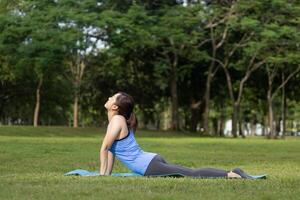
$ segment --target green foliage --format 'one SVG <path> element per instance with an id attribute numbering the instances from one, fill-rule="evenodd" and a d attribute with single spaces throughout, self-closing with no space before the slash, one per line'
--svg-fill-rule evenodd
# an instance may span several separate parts
<path id="1" fill-rule="evenodd" d="M 270 69 L 278 68 L 280 72 L 289 73 L 299 65 L 299 52 L 300 36 L 299 32 L 300 16 L 300 8 L 299 1 L 270 0 L 262 1 L 212 1 L 208 4 L 188 1 L 189 5 L 183 6 L 181 1 L 129 1 L 111 0 L 105 1 L 93 0 L 79 1 L 75 0 L 43 1 L 36 0 L 12 1 L 2 0 L 0 4 L 0 115 L 2 122 L 10 118 L 19 119 L 28 125 L 31 121 L 37 83 L 40 78 L 44 77 L 41 111 L 41 122 L 54 120 L 53 124 L 65 124 L 69 117 L 74 89 L 80 90 L 80 101 L 82 118 L 89 124 L 103 124 L 105 113 L 103 106 L 108 96 L 117 91 L 123 90 L 133 95 L 142 115 L 153 117 L 154 113 L 166 111 L 169 103 L 160 104 L 170 98 L 171 80 L 177 80 L 179 106 L 186 116 L 191 116 L 191 102 L 202 101 L 205 90 L 205 82 L 212 57 L 212 48 L 211 33 L 215 36 L 216 44 L 222 40 L 225 31 L 224 43 L 218 49 L 216 59 L 225 61 L 231 51 L 235 50 L 228 60 L 228 68 L 231 75 L 235 96 L 237 96 L 240 84 L 254 55 L 254 63 L 266 60 Z M 250 105 L 255 111 L 255 102 L 261 104 L 260 111 L 264 107 L 266 87 L 267 66 L 263 65 L 258 72 L 253 74 L 245 85 L 244 106 Z M 212 105 L 216 108 L 212 116 L 220 116 L 221 108 L 230 106 L 229 96 L 226 87 L 226 78 L 222 70 L 218 70 L 212 84 Z M 86 60 L 86 69 L 79 88 L 74 88 L 74 76 L 68 65 L 78 62 L 78 58 Z M 298 75 L 289 83 L 288 96 L 293 99 L 299 98 L 292 88 L 297 88 Z M 280 73 L 275 76 L 275 87 L 280 83 Z M 208 27 L 214 23 L 213 34 Z M 203 112 L 201 106 L 197 108 L 198 113 Z M 157 105 L 162 105 L 158 110 Z"/>

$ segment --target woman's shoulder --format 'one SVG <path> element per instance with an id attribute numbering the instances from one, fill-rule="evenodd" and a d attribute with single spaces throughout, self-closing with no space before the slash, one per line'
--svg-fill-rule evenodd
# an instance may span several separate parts
<path id="1" fill-rule="evenodd" d="M 125 120 L 126 121 L 125 117 L 121 115 L 117 114 L 113 116 L 112 119 L 113 120 Z"/>
<path id="2" fill-rule="evenodd" d="M 112 118 L 110 123 L 117 123 L 121 125 L 123 123 L 127 124 L 126 123 L 126 120 L 124 116 L 120 115 L 114 115 Z"/>

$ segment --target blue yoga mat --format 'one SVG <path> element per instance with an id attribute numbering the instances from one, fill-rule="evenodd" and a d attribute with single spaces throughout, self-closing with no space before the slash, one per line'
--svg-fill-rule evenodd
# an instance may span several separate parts
<path id="1" fill-rule="evenodd" d="M 81 169 L 78 169 L 71 171 L 64 174 L 65 176 L 69 176 L 73 175 L 78 176 L 99 176 L 101 175 L 97 172 L 90 171 Z M 122 177 L 135 176 L 142 176 L 142 175 L 134 173 L 112 173 L 111 176 L 118 176 Z"/>
<path id="2" fill-rule="evenodd" d="M 72 171 L 71 171 L 64 174 L 66 176 L 99 176 L 101 175 L 97 172 L 90 171 L 81 169 L 77 169 Z M 112 173 L 111 176 L 120 177 L 137 177 L 144 176 L 136 173 Z M 179 173 L 174 173 L 176 174 L 165 174 L 161 175 L 145 176 L 146 177 L 185 177 L 185 176 Z M 268 174 L 265 174 L 261 175 L 250 175 L 246 178 L 249 179 L 254 179 L 252 180 L 259 179 L 266 179 L 267 175 Z M 206 179 L 215 178 L 217 177 L 190 177 L 193 178 L 201 178 Z"/>

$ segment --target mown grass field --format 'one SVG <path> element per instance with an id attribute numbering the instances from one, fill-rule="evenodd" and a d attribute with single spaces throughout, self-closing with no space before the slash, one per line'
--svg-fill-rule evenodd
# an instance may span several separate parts
<path id="1" fill-rule="evenodd" d="M 267 140 L 263 138 L 234 139 L 228 138 L 209 138 L 197 137 L 190 134 L 185 134 L 166 132 L 153 132 L 141 131 L 137 133 L 137 139 L 141 147 L 146 151 L 160 153 L 169 162 L 194 168 L 203 167 L 211 167 L 229 170 L 239 166 L 251 174 L 270 174 L 266 180 L 208 179 L 176 178 L 114 177 L 67 177 L 62 175 L 66 172 L 76 169 L 98 170 L 98 161 L 99 149 L 104 132 L 104 129 L 92 128 L 81 128 L 77 129 L 58 127 L 10 127 L 2 126 L 0 130 L 0 199 L 86 199 L 208 199 L 300 199 L 300 138 L 288 138 L 284 140 Z M 114 172 L 129 172 L 126 168 L 116 161 Z"/>

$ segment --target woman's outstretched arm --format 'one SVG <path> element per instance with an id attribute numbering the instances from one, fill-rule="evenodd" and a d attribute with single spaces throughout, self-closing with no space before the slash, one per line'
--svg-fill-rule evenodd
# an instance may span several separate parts
<path id="1" fill-rule="evenodd" d="M 108 150 L 111 146 L 120 133 L 121 131 L 123 121 L 122 120 L 121 116 L 115 115 L 111 120 L 108 126 L 106 134 L 103 140 L 102 145 L 100 151 L 100 167 L 99 172 L 100 170 L 100 175 L 106 175 L 106 173 L 108 170 Z"/>
<path id="2" fill-rule="evenodd" d="M 108 153 L 108 158 L 107 169 L 105 174 L 108 175 L 110 175 L 113 169 L 115 157 L 109 150 Z"/>

